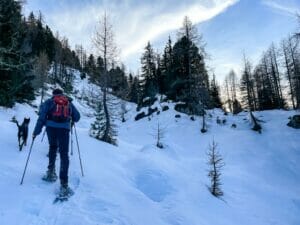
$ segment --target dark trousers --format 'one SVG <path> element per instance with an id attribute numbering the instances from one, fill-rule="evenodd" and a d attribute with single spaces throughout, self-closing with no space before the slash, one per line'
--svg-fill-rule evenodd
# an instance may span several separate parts
<path id="1" fill-rule="evenodd" d="M 47 127 L 46 130 L 48 138 L 49 144 L 49 162 L 48 169 L 51 170 L 55 170 L 55 165 L 57 150 L 59 150 L 60 158 L 60 168 L 59 177 L 62 185 L 68 184 L 68 178 L 69 158 L 68 154 L 69 146 L 69 131 L 68 129 L 60 128 Z"/>

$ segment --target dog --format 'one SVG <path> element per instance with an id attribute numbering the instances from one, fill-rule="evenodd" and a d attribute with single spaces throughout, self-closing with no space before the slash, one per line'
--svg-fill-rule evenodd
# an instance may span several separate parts
<path id="1" fill-rule="evenodd" d="M 11 120 L 11 122 L 16 123 L 18 127 L 18 139 L 19 147 L 19 151 L 22 151 L 23 146 L 25 146 L 27 145 L 28 131 L 29 128 L 28 128 L 30 120 L 30 118 L 27 118 L 25 117 L 22 124 L 20 126 L 19 124 L 15 117 L 14 116 Z"/>

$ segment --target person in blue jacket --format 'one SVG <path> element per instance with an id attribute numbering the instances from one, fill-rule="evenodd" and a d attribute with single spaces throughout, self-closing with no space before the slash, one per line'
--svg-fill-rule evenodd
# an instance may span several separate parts
<path id="1" fill-rule="evenodd" d="M 51 182 L 56 182 L 57 176 L 55 170 L 55 165 L 57 150 L 59 150 L 60 158 L 60 170 L 59 175 L 61 186 L 61 191 L 67 192 L 72 190 L 68 186 L 68 178 L 69 158 L 68 154 L 69 146 L 69 133 L 73 122 L 78 122 L 80 118 L 80 114 L 73 104 L 72 105 L 71 99 L 64 95 L 62 89 L 55 89 L 52 93 L 53 95 L 50 99 L 46 100 L 41 106 L 38 119 L 33 133 L 33 138 L 34 138 L 41 133 L 43 126 L 46 126 L 46 130 L 49 143 L 49 160 L 48 169 L 45 176 L 44 175 L 43 180 Z"/>

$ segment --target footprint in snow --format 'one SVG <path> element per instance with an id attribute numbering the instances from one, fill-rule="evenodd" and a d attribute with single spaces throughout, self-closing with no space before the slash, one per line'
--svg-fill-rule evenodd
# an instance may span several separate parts
<path id="1" fill-rule="evenodd" d="M 138 174 L 135 179 L 136 187 L 142 192 L 149 198 L 153 201 L 158 202 L 160 202 L 164 200 L 166 196 L 170 194 L 172 191 L 172 186 L 170 185 L 168 177 L 164 174 L 159 171 L 151 170 L 146 170 L 148 171 L 143 171 L 143 173 Z"/>

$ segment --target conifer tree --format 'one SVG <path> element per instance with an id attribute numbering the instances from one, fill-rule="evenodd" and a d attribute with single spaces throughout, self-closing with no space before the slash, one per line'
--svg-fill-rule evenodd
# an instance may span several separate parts
<path id="1" fill-rule="evenodd" d="M 96 70 L 97 71 L 95 58 L 93 54 L 90 54 L 86 63 L 86 65 L 84 69 L 85 72 L 89 74 L 90 78 L 90 80 L 92 83 L 96 83 L 97 78 L 97 74 Z"/>
<path id="2" fill-rule="evenodd" d="M 172 64 L 172 59 L 173 55 L 172 50 L 173 52 L 172 42 L 170 36 L 164 50 L 161 61 L 160 62 L 160 68 L 162 84 L 161 85 L 161 93 L 163 94 L 167 94 L 167 93 L 170 89 L 171 76 Z"/>
<path id="3" fill-rule="evenodd" d="M 104 136 L 107 129 L 105 119 L 105 115 L 103 107 L 101 102 L 98 102 L 95 112 L 95 119 L 94 123 L 91 124 L 90 132 L 90 136 L 91 136 L 99 140 L 103 141 L 103 136 Z M 116 143 L 116 138 L 115 140 L 116 132 L 113 128 L 114 127 L 109 127 L 108 130 L 109 135 L 110 139 L 109 138 L 109 143 Z"/>
<path id="4" fill-rule="evenodd" d="M 170 79 L 168 81 L 170 84 L 170 88 L 168 92 L 168 97 L 173 100 L 185 102 L 187 106 L 187 110 L 191 114 L 200 114 L 202 110 L 202 106 L 206 108 L 211 107 L 210 103 L 208 75 L 204 60 L 204 56 L 203 43 L 198 47 L 196 43 L 201 42 L 201 36 L 198 35 L 195 27 L 186 16 L 183 25 L 178 34 L 178 39 L 172 50 L 172 67 Z"/>
<path id="5" fill-rule="evenodd" d="M 153 98 L 158 92 L 158 88 L 156 79 L 156 75 L 155 58 L 154 51 L 149 41 L 141 58 L 141 66 L 142 64 L 141 72 L 141 76 L 140 82 L 142 94 L 142 98 L 148 97 Z"/>
<path id="6" fill-rule="evenodd" d="M 109 87 L 113 88 L 112 89 L 112 93 L 117 96 L 123 98 L 127 97 L 123 94 L 126 92 L 127 94 L 128 90 L 128 84 L 124 69 L 119 66 L 118 66 L 114 68 L 112 68 L 109 72 Z"/>
<path id="7" fill-rule="evenodd" d="M 215 74 L 213 74 L 213 78 L 210 84 L 211 84 L 210 91 L 211 98 L 212 102 L 214 108 L 222 108 L 222 104 L 219 91 L 219 86 L 218 86 L 216 81 L 215 78 Z"/>
<path id="8" fill-rule="evenodd" d="M 128 96 L 128 100 L 131 102 L 138 103 L 139 97 L 139 81 L 137 76 L 136 75 L 133 79 L 133 80 L 130 86 Z"/>
<path id="9" fill-rule="evenodd" d="M 22 49 L 24 25 L 22 22 L 21 8 L 22 6 L 20 1 L 10 0 L 2 0 L 0 10 L 0 80 L 0 105 L 11 107 L 17 101 L 21 102 L 25 100 L 30 100 L 34 99 L 33 89 L 31 85 L 32 76 L 27 76 L 28 65 L 26 57 Z"/>

